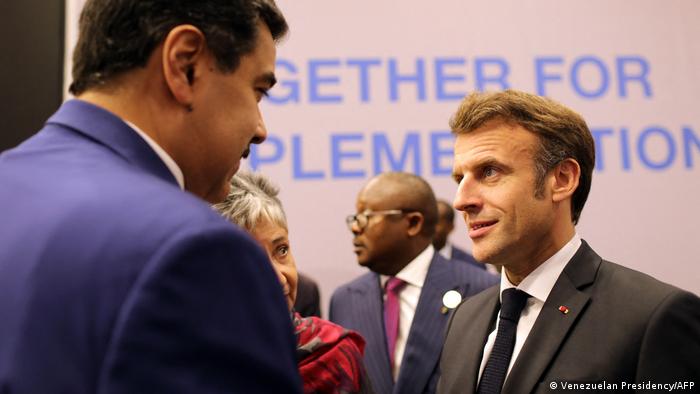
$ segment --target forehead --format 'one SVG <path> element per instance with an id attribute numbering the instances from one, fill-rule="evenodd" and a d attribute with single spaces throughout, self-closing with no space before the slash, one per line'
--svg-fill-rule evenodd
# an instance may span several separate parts
<path id="1" fill-rule="evenodd" d="M 382 178 L 374 178 L 359 192 L 357 199 L 357 206 L 363 209 L 372 209 L 376 210 L 383 209 L 390 209 L 401 208 L 404 204 L 407 197 L 407 193 L 403 193 L 399 190 L 403 187 L 395 181 Z"/>
<path id="2" fill-rule="evenodd" d="M 538 138 L 535 134 L 516 124 L 509 124 L 502 121 L 491 121 L 468 133 L 457 135 L 454 147 L 455 163 L 455 170 L 462 166 L 476 165 L 483 161 L 511 162 L 515 160 L 531 159 L 539 143 Z"/>
<path id="3" fill-rule="evenodd" d="M 253 236 L 260 241 L 272 242 L 277 240 L 281 238 L 286 238 L 288 235 L 288 230 L 284 227 L 278 224 L 273 221 L 266 218 L 261 218 L 256 224 L 252 230 Z"/>

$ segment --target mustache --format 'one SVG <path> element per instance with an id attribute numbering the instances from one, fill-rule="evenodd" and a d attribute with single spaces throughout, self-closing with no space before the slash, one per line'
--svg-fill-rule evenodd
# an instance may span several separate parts
<path id="1" fill-rule="evenodd" d="M 248 146 L 244 151 L 242 155 L 242 158 L 247 158 L 249 156 L 250 152 L 250 145 L 248 145 Z"/>

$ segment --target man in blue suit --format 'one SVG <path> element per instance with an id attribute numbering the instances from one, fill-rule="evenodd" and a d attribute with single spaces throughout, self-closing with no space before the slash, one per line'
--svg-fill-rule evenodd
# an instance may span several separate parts
<path id="1" fill-rule="evenodd" d="M 356 207 L 358 213 L 348 217 L 347 222 L 354 236 L 353 243 L 358 262 L 372 271 L 337 289 L 332 296 L 329 319 L 345 327 L 360 332 L 366 339 L 365 362 L 373 387 L 378 394 L 399 393 L 434 393 L 439 375 L 438 362 L 443 343 L 445 327 L 451 311 L 463 297 L 471 296 L 496 283 L 497 278 L 479 268 L 445 259 L 437 253 L 431 244 L 437 218 L 437 205 L 432 189 L 422 178 L 409 173 L 384 173 L 370 180 L 358 195 Z"/>
<path id="2" fill-rule="evenodd" d="M 261 142 L 266 135 L 257 103 L 274 82 L 275 40 L 286 34 L 286 21 L 272 0 L 183 1 L 97 0 L 87 2 L 80 19 L 80 35 L 75 52 L 71 91 L 78 99 L 67 101 L 37 134 L 0 158 L 0 393 L 300 393 L 291 326 L 281 290 L 264 253 L 247 235 L 218 216 L 203 199 L 212 203 L 227 195 L 229 181 L 251 144 Z"/>

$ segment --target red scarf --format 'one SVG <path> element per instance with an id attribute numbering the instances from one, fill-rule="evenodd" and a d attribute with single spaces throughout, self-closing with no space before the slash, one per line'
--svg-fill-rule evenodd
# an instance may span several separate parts
<path id="1" fill-rule="evenodd" d="M 369 388 L 362 360 L 364 351 L 365 341 L 358 333 L 348 330 L 329 321 L 314 317 L 303 318 L 298 313 L 294 313 L 293 321 L 297 338 L 297 353 L 299 370 L 303 381 L 304 393 L 360 393 Z"/>

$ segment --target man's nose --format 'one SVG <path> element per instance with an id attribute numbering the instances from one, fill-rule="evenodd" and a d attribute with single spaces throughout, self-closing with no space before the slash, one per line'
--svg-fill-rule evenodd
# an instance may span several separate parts
<path id="1" fill-rule="evenodd" d="M 359 225 L 357 220 L 354 220 L 351 224 L 350 229 L 353 234 L 356 235 L 360 234 L 362 231 L 362 230 Z"/>
<path id="2" fill-rule="evenodd" d="M 464 177 L 460 182 L 457 189 L 453 203 L 453 207 L 457 210 L 467 213 L 472 213 L 481 209 L 482 203 L 479 187 L 473 180 L 468 177 Z"/>
<path id="3" fill-rule="evenodd" d="M 258 107 L 258 122 L 256 128 L 255 133 L 252 139 L 251 138 L 251 143 L 255 144 L 259 144 L 263 142 L 267 137 L 268 133 L 266 127 L 262 114 Z"/>

